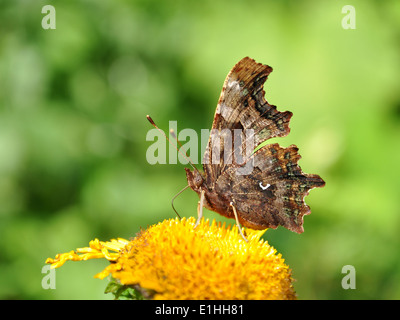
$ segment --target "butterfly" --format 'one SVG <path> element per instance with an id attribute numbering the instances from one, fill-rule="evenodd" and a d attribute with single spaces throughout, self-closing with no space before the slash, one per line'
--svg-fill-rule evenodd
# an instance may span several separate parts
<path id="1" fill-rule="evenodd" d="M 310 214 L 310 208 L 305 204 L 304 199 L 311 189 L 324 186 L 325 182 L 319 175 L 303 173 L 298 163 L 300 157 L 296 144 L 285 148 L 276 143 L 264 145 L 253 152 L 248 145 L 258 146 L 269 139 L 288 135 L 290 131 L 289 124 L 292 115 L 290 111 L 281 112 L 265 100 L 263 86 L 272 70 L 270 66 L 258 63 L 249 57 L 245 57 L 236 64 L 228 74 L 225 80 L 215 113 L 210 136 L 203 158 L 203 173 L 196 169 L 185 168 L 188 186 L 200 196 L 197 225 L 202 217 L 203 207 L 229 218 L 234 218 L 243 237 L 240 225 L 259 230 L 281 226 L 298 233 L 303 233 L 303 216 Z M 237 136 L 239 131 L 239 144 L 233 141 L 226 143 L 222 138 Z M 236 156 L 240 149 L 240 157 Z"/>

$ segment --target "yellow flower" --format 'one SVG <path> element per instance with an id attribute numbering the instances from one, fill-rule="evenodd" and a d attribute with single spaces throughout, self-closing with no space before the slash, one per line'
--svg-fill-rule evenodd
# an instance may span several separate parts
<path id="1" fill-rule="evenodd" d="M 78 249 L 67 253 L 57 255 L 55 259 L 46 259 L 54 267 L 58 267 L 68 260 L 76 261 L 103 257 L 113 262 L 95 277 L 102 279 L 109 274 L 121 284 L 139 289 L 147 298 L 160 299 L 295 299 L 296 295 L 292 284 L 291 271 L 274 248 L 260 238 L 265 231 L 243 229 L 249 242 L 245 242 L 237 230 L 236 226 L 231 228 L 214 221 L 210 225 L 208 220 L 203 220 L 194 230 L 195 218 L 187 218 L 166 220 L 143 231 L 131 241 L 120 239 L 103 242 L 96 239 L 90 242 L 90 247 Z"/>

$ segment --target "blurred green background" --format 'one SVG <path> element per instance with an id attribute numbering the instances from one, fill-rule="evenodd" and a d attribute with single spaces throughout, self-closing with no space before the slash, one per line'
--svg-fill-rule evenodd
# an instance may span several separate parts
<path id="1" fill-rule="evenodd" d="M 107 281 L 92 278 L 107 265 L 106 261 L 69 262 L 56 271 L 56 290 L 44 290 L 41 285 L 44 260 L 58 253 L 85 246 L 94 238 L 133 237 L 141 228 L 175 216 L 170 206 L 171 198 L 187 184 L 183 164 L 151 165 L 146 161 L 146 150 L 153 143 L 146 140 L 146 133 L 152 128 L 144 116 L 149 113 L 160 127 L 167 130 L 169 120 L 178 120 L 178 131 L 186 128 L 209 129 L 225 76 L 237 61 L 247 55 L 274 68 L 265 86 L 267 100 L 282 110 L 293 111 L 290 136 L 274 140 L 284 146 L 297 143 L 303 159 L 299 162 L 305 172 L 320 174 L 326 181 L 326 188 L 313 190 L 306 200 L 313 212 L 305 218 L 305 233 L 299 235 L 282 228 L 267 231 L 265 237 L 283 256 L 292 269 L 299 299 L 400 299 L 400 184 L 399 179 L 400 149 L 400 1 L 390 1 L 156 1 L 149 0 L 135 1 L 43 1 L 1 0 L 0 5 L 0 299 L 109 299 L 113 297 L 103 294 Z M 196 215 L 198 197 L 193 191 L 186 191 L 174 203 L 182 216 Z M 343 265 L 353 265 L 356 270 L 356 290 L 344 290 L 341 285 Z M 56 30 L 42 29 L 42 6 L 52 4 L 56 10 Z M 342 29 L 342 6 L 352 4 L 356 10 L 356 30 Z M 206 212 L 205 217 L 223 220 L 218 214 Z"/>

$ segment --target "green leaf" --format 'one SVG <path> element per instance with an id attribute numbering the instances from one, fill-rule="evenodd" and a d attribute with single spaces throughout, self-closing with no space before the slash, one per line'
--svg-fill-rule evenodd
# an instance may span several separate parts
<path id="1" fill-rule="evenodd" d="M 114 299 L 119 300 L 144 300 L 144 298 L 142 294 L 132 286 L 128 285 L 123 285 L 119 283 L 120 282 L 112 278 L 111 279 L 107 286 L 105 290 L 105 293 L 111 293 L 114 295 Z"/>

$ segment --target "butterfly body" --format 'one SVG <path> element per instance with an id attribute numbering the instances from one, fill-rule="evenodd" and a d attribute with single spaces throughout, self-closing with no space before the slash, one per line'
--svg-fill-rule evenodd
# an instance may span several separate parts
<path id="1" fill-rule="evenodd" d="M 196 170 L 185 169 L 189 187 L 199 194 L 203 206 L 228 218 L 234 218 L 234 206 L 236 210 L 238 220 L 243 226 L 255 229 L 275 228 L 280 225 L 298 233 L 303 232 L 303 216 L 310 213 L 310 209 L 304 202 L 304 198 L 312 188 L 325 186 L 325 182 L 317 175 L 303 173 L 297 162 L 301 158 L 295 145 L 284 148 L 276 144 L 268 144 L 253 152 L 254 147 L 271 138 L 285 136 L 290 132 L 289 123 L 292 113 L 288 111 L 281 112 L 267 102 L 264 97 L 263 85 L 273 68 L 256 62 L 247 57 L 237 63 L 229 73 L 225 81 L 217 106 L 212 127 L 212 132 L 203 159 L 203 174 Z M 239 132 L 239 145 L 234 141 L 237 131 Z"/>
<path id="2" fill-rule="evenodd" d="M 195 191 L 200 197 L 202 192 L 204 193 L 204 200 L 203 204 L 205 208 L 218 213 L 228 218 L 235 218 L 231 207 L 230 206 L 231 199 L 228 194 L 222 193 L 217 192 L 212 186 L 208 186 L 204 177 L 197 171 L 192 171 L 185 167 L 188 183 L 191 189 Z"/>

